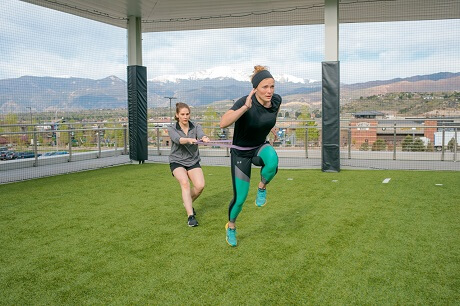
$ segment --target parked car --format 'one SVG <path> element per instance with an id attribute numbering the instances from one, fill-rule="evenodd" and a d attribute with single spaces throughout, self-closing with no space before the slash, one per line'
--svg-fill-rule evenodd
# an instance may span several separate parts
<path id="1" fill-rule="evenodd" d="M 8 152 L 9 151 L 4 150 L 6 151 L 0 151 L 0 160 L 6 160 L 6 156 Z"/>
<path id="2" fill-rule="evenodd" d="M 25 152 L 19 152 L 18 154 L 18 158 L 21 159 L 29 158 L 33 158 L 35 157 L 35 153 L 32 151 L 29 151 Z M 37 157 L 41 156 L 41 154 L 37 154 Z"/>
<path id="3" fill-rule="evenodd" d="M 9 151 L 6 155 L 6 160 L 10 160 L 17 159 L 18 157 L 18 153 L 13 151 Z"/>
<path id="4" fill-rule="evenodd" d="M 48 156 L 61 155 L 70 154 L 66 151 L 49 151 L 51 152 L 47 152 L 42 155 L 44 156 Z"/>

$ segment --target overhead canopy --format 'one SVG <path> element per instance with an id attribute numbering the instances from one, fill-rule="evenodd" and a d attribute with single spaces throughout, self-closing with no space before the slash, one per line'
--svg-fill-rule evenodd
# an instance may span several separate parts
<path id="1" fill-rule="evenodd" d="M 324 24 L 324 0 L 178 0 L 20 0 L 30 3 L 127 29 L 128 16 L 141 16 L 142 32 L 153 32 L 244 27 L 281 26 L 318 24 Z M 460 19 L 460 0 L 340 0 L 340 23 L 380 22 L 449 19 Z"/>

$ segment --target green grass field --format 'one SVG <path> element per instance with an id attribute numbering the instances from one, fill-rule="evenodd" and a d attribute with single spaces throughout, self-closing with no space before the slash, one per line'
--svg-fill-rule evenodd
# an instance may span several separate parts
<path id="1" fill-rule="evenodd" d="M 123 166 L 1 185 L 0 252 L 0 304 L 8 305 L 43 304 L 246 304 L 250 305 L 325 304 L 458 305 L 460 300 L 460 172 L 382 171 L 343 171 L 339 173 L 323 173 L 319 170 L 280 170 L 268 189 L 268 205 L 257 209 L 254 202 L 259 170 L 254 168 L 250 194 L 237 223 L 238 247 L 232 248 L 226 244 L 224 226 L 227 220 L 227 207 L 232 195 L 230 172 L 228 167 L 204 167 L 207 186 L 195 205 L 200 226 L 189 229 L 181 199 L 179 186 L 170 173 L 168 165 L 145 164 Z M 384 178 L 392 178 L 388 184 L 382 184 Z"/>

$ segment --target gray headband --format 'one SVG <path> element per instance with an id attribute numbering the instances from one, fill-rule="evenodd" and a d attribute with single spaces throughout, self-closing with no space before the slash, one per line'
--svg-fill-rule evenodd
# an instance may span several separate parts
<path id="1" fill-rule="evenodd" d="M 261 81 L 267 78 L 273 78 L 273 77 L 268 70 L 263 70 L 254 75 L 251 81 L 253 85 L 253 88 L 257 88 L 257 87 Z"/>

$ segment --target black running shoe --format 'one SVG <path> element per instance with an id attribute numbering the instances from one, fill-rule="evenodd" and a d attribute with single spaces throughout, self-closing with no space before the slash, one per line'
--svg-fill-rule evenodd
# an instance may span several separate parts
<path id="1" fill-rule="evenodd" d="M 198 222 L 195 217 L 194 215 L 190 215 L 188 218 L 188 222 L 187 222 L 189 227 L 193 227 L 198 226 Z"/>

